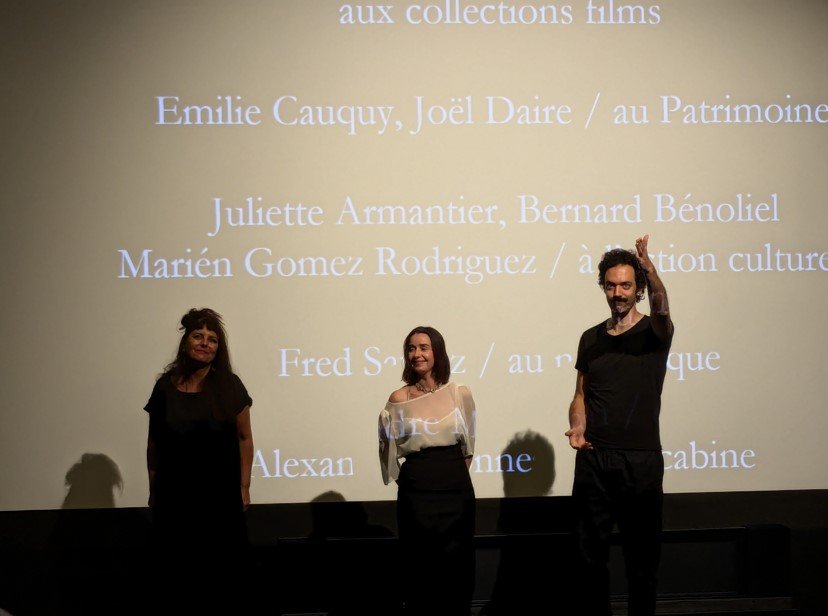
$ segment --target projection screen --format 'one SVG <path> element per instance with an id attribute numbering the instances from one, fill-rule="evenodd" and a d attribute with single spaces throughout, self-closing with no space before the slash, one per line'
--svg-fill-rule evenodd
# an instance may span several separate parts
<path id="1" fill-rule="evenodd" d="M 663 395 L 661 423 L 668 492 L 827 489 L 824 403 L 828 193 L 828 4 L 821 1 L 569 1 L 428 0 L 375 5 L 323 1 L 45 2 L 4 3 L 3 30 L 2 336 L 4 340 L 0 510 L 61 508 L 78 465 L 99 462 L 109 475 L 118 507 L 147 503 L 145 405 L 153 384 L 176 350 L 179 318 L 188 308 L 209 306 L 225 316 L 233 365 L 253 397 L 254 464 L 252 494 L 254 503 L 308 502 L 329 490 L 357 501 L 394 499 L 396 490 L 380 481 L 376 417 L 400 381 L 403 337 L 415 325 L 433 325 L 445 335 L 456 381 L 470 386 L 477 405 L 477 449 L 471 472 L 478 497 L 570 493 L 574 456 L 564 435 L 575 379 L 574 361 L 580 332 L 609 316 L 595 270 L 602 251 L 650 234 L 650 252 L 667 288 L 676 328 Z"/>

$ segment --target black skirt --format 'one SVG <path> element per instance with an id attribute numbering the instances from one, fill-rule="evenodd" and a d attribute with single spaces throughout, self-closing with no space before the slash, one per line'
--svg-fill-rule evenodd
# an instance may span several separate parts
<path id="1" fill-rule="evenodd" d="M 398 483 L 397 513 L 401 553 L 405 576 L 400 586 L 403 590 L 406 613 L 419 614 L 468 615 L 474 588 L 475 562 L 473 538 L 475 529 L 475 495 L 468 470 L 459 445 L 428 448 L 407 456 L 401 467 Z"/>

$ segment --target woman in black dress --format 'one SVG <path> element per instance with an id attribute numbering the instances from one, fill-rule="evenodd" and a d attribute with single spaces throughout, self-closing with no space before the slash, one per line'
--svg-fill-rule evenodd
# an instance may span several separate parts
<path id="1" fill-rule="evenodd" d="M 474 452 L 475 428 L 475 407 L 468 387 L 449 382 L 450 365 L 443 337 L 432 327 L 416 327 L 405 339 L 403 381 L 407 384 L 392 393 L 379 419 L 380 459 L 383 479 L 387 485 L 392 479 L 398 483 L 397 514 L 401 553 L 399 559 L 404 574 L 395 583 L 403 592 L 406 614 L 468 616 L 474 585 L 475 562 L 473 540 L 475 525 L 475 496 L 468 469 Z"/>
<path id="2" fill-rule="evenodd" d="M 227 555 L 239 556 L 247 542 L 244 509 L 248 506 L 253 450 L 250 411 L 252 401 L 240 379 L 232 372 L 225 330 L 220 315 L 207 308 L 191 310 L 181 318 L 182 335 L 176 356 L 157 381 L 145 409 L 149 414 L 147 457 L 150 493 L 149 502 L 153 515 L 154 547 L 161 584 L 178 590 L 179 598 L 198 600 L 198 591 L 189 587 L 199 578 L 213 575 L 227 564 L 220 561 Z M 240 567 L 234 563 L 230 575 L 222 574 L 215 584 L 224 590 Z"/>

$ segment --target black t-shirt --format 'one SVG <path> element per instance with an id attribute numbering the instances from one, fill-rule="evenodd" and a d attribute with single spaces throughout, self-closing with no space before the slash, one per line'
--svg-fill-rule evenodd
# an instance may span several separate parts
<path id="1" fill-rule="evenodd" d="M 653 331 L 650 317 L 645 315 L 630 330 L 615 336 L 608 334 L 605 320 L 584 332 L 580 340 L 576 368 L 585 375 L 586 429 L 585 439 L 597 447 L 621 449 L 660 450 L 659 417 L 663 384 L 666 372 L 666 364 L 672 338 L 662 341 Z"/>
<path id="2" fill-rule="evenodd" d="M 158 456 L 156 474 L 156 508 L 190 509 L 200 507 L 241 509 L 240 479 L 240 455 L 235 418 L 252 400 L 240 379 L 233 374 L 226 409 L 221 409 L 218 420 L 209 394 L 205 392 L 187 393 L 179 391 L 166 373 L 156 383 L 145 409 L 150 415 L 150 433 L 155 443 Z"/>

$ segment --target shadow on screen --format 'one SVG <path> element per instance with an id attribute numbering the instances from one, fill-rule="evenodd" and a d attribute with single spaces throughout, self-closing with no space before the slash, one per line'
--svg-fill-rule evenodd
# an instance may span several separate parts
<path id="1" fill-rule="evenodd" d="M 113 460 L 104 454 L 98 453 L 84 453 L 79 461 L 74 464 L 67 472 L 65 478 L 65 485 L 68 490 L 62 505 L 62 509 L 101 508 L 115 508 L 114 492 L 117 487 L 119 494 L 123 489 L 123 480 L 118 467 Z"/>
<path id="2" fill-rule="evenodd" d="M 503 472 L 503 493 L 497 527 L 498 540 L 489 549 L 495 553 L 486 555 L 497 560 L 497 571 L 490 600 L 481 613 L 487 615 L 525 613 L 546 613 L 553 608 L 566 606 L 564 599 L 571 590 L 567 583 L 568 575 L 561 565 L 567 563 L 568 555 L 561 552 L 569 549 L 571 541 L 568 532 L 550 533 L 559 523 L 566 525 L 567 516 L 561 516 L 559 520 L 550 519 L 550 507 L 540 505 L 551 501 L 537 499 L 551 494 L 555 478 L 555 458 L 553 445 L 543 435 L 531 430 L 514 435 L 501 454 L 503 460 L 513 460 L 514 466 L 511 472 Z M 479 559 L 485 555 L 479 553 Z"/>
<path id="3" fill-rule="evenodd" d="M 506 498 L 536 496 L 544 496 L 550 494 L 555 478 L 555 463 L 554 450 L 551 443 L 543 436 L 536 432 L 530 430 L 525 432 L 516 434 L 508 443 L 501 454 L 501 459 L 510 460 L 512 465 L 511 472 L 503 472 L 503 493 Z"/>
<path id="4" fill-rule="evenodd" d="M 312 528 L 309 535 L 309 539 L 354 538 L 366 538 L 389 537 L 393 536 L 392 532 L 383 526 L 369 523 L 368 514 L 363 504 L 358 502 L 348 502 L 339 492 L 329 491 L 316 496 L 311 502 L 311 508 Z"/>
<path id="5" fill-rule="evenodd" d="M 43 581 L 48 593 L 36 593 L 37 609 L 45 613 L 74 613 L 97 614 L 112 613 L 126 609 L 125 602 L 137 605 L 146 591 L 144 581 L 145 551 L 149 536 L 149 514 L 141 509 L 116 509 L 114 493 L 123 491 L 123 479 L 118 465 L 107 455 L 100 453 L 85 453 L 65 474 L 65 484 L 68 489 L 60 510 L 56 515 L 54 527 L 48 538 L 44 557 L 50 562 L 44 567 L 48 574 Z"/>
<path id="6" fill-rule="evenodd" d="M 286 612 L 316 610 L 330 615 L 359 614 L 391 615 L 397 611 L 397 587 L 387 576 L 395 570 L 396 544 L 392 532 L 384 526 L 371 523 L 363 503 L 346 501 L 341 493 L 329 491 L 318 495 L 309 503 L 312 528 L 306 539 L 280 541 L 279 576 L 284 589 L 283 598 Z"/>

